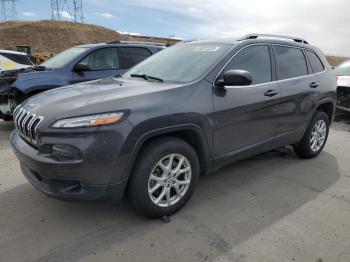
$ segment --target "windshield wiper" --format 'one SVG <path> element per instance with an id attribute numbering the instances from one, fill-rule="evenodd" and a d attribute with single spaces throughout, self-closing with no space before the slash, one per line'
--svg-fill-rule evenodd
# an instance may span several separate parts
<path id="1" fill-rule="evenodd" d="M 164 80 L 160 78 L 144 74 L 132 74 L 129 76 L 134 77 L 142 78 L 148 81 L 153 80 L 159 81 L 160 82 L 164 82 Z"/>

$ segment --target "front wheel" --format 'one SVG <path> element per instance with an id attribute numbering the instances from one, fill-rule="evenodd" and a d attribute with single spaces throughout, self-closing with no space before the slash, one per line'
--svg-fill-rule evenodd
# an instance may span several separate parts
<path id="1" fill-rule="evenodd" d="M 317 156 L 323 149 L 325 145 L 328 138 L 329 130 L 329 119 L 327 114 L 321 111 L 317 111 L 310 124 L 303 138 L 299 143 L 294 146 L 294 149 L 297 155 L 303 158 L 312 158 Z"/>
<path id="2" fill-rule="evenodd" d="M 196 153 L 190 145 L 181 139 L 170 137 L 165 137 L 149 143 L 146 147 L 142 149 L 131 177 L 127 192 L 128 197 L 132 205 L 143 214 L 149 217 L 158 218 L 167 215 L 173 214 L 184 206 L 191 196 L 198 181 L 199 175 L 199 161 Z"/>

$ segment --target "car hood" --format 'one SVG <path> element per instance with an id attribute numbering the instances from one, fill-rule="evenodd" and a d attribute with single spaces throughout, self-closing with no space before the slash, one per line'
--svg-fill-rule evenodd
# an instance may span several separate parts
<path id="1" fill-rule="evenodd" d="M 34 79 L 40 79 L 49 77 L 54 74 L 55 74 L 55 70 L 50 70 L 44 71 L 42 70 L 36 71 L 35 67 L 30 67 L 32 68 L 28 68 L 26 71 L 22 72 L 18 75 L 18 77 L 17 81 L 26 81 Z"/>
<path id="2" fill-rule="evenodd" d="M 155 93 L 176 87 L 178 85 L 166 83 L 152 82 L 141 80 L 128 80 L 117 78 L 107 78 L 63 87 L 47 91 L 40 94 L 36 95 L 24 102 L 23 107 L 33 113 L 46 117 L 60 118 L 91 114 L 102 112 L 108 112 L 129 109 L 131 99 L 137 96 Z"/>

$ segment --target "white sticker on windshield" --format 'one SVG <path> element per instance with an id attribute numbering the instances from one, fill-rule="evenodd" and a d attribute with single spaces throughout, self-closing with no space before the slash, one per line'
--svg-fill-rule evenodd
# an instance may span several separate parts
<path id="1" fill-rule="evenodd" d="M 217 46 L 199 46 L 197 47 L 192 51 L 197 52 L 215 52 L 219 50 L 221 48 Z"/>

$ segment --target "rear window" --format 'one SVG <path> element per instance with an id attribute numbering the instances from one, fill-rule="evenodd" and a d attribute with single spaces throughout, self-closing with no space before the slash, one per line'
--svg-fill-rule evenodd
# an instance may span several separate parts
<path id="1" fill-rule="evenodd" d="M 297 48 L 288 47 L 280 46 L 274 46 L 273 48 L 276 60 L 277 70 L 277 75 L 279 80 L 287 79 L 292 78 L 303 76 L 308 74 L 307 65 L 305 57 L 301 49 Z"/>
<path id="2" fill-rule="evenodd" d="M 128 69 L 139 63 L 150 56 L 151 56 L 151 54 L 149 50 L 145 48 L 131 47 L 121 47 L 120 46 L 119 51 L 120 69 Z"/>
<path id="3" fill-rule="evenodd" d="M 306 54 L 308 58 L 312 68 L 314 74 L 315 73 L 316 73 L 324 71 L 325 68 L 323 64 L 319 58 L 314 52 L 307 50 L 306 49 Z"/>
<path id="4" fill-rule="evenodd" d="M 33 64 L 27 55 L 14 54 L 8 53 L 0 53 L 0 55 L 1 55 L 6 58 L 18 64 L 27 65 L 33 65 Z"/>
<path id="5" fill-rule="evenodd" d="M 350 76 L 350 61 L 348 61 L 344 63 L 339 66 L 338 65 L 337 71 L 339 76 Z"/>

